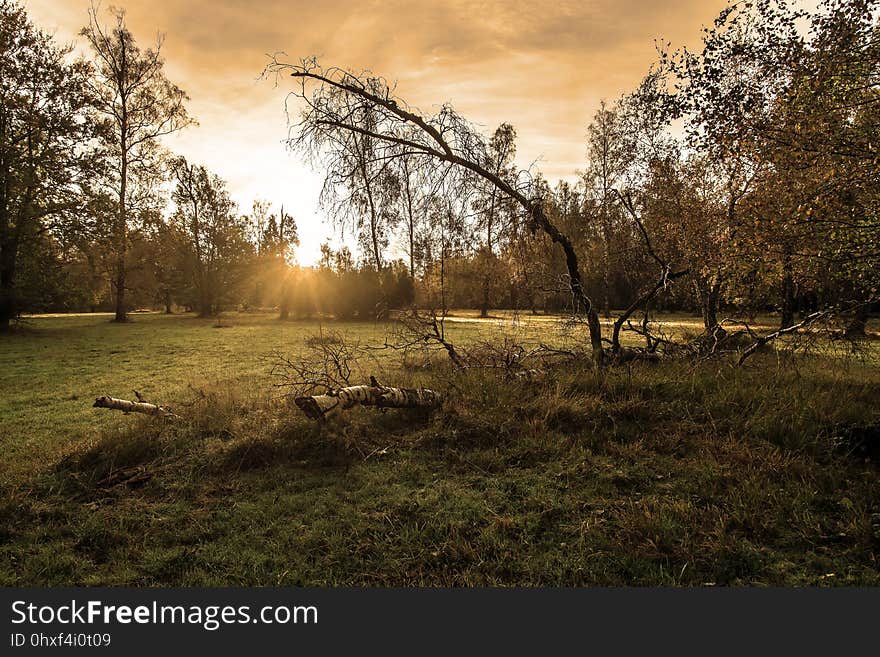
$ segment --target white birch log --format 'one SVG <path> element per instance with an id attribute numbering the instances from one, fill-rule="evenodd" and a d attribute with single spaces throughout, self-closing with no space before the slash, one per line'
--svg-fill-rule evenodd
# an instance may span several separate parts
<path id="1" fill-rule="evenodd" d="M 311 419 L 322 419 L 357 405 L 372 406 L 379 408 L 436 408 L 442 403 L 442 397 L 439 393 L 429 389 L 412 389 L 389 387 L 380 385 L 371 376 L 371 385 L 352 386 L 339 389 L 326 394 L 299 397 L 294 400 L 297 406 Z"/>
<path id="2" fill-rule="evenodd" d="M 125 413 L 138 413 L 163 417 L 176 417 L 169 408 L 141 401 L 137 402 L 115 398 L 108 396 L 101 396 L 95 400 L 93 407 L 115 410 L 119 410 Z"/>

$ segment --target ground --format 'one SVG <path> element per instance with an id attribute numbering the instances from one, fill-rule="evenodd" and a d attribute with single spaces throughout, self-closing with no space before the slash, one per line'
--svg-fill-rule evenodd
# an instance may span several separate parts
<path id="1" fill-rule="evenodd" d="M 844 352 L 792 359 L 770 352 L 759 354 L 746 367 L 688 362 L 641 364 L 596 371 L 587 363 L 553 369 L 539 382 L 508 380 L 491 371 L 451 373 L 441 360 L 431 369 L 400 368 L 396 354 L 382 354 L 373 365 L 389 383 L 430 385 L 449 394 L 443 409 L 432 413 L 357 409 L 322 426 L 306 420 L 272 383 L 272 353 L 302 354 L 311 335 L 334 332 L 365 343 L 383 344 L 388 327 L 377 323 L 281 322 L 270 315 L 232 313 L 218 322 L 186 316 L 135 315 L 130 325 L 115 325 L 102 315 L 36 317 L 0 345 L 0 585 L 576 585 L 879 584 L 880 482 L 875 456 L 880 380 L 875 358 L 846 357 Z M 467 312 L 450 323 L 450 338 L 462 346 L 512 335 L 522 342 L 570 343 L 553 318 L 508 315 L 481 322 Z M 91 408 L 95 396 L 131 397 L 134 388 L 155 402 L 170 404 L 182 418 L 166 422 Z M 695 317 L 663 317 L 670 330 L 698 330 Z"/>

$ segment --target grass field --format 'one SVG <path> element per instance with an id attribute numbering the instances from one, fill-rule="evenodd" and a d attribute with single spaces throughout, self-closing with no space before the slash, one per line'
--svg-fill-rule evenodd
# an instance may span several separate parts
<path id="1" fill-rule="evenodd" d="M 559 368 L 539 383 L 500 380 L 494 372 L 452 373 L 442 366 L 423 371 L 401 370 L 392 356 L 381 356 L 377 374 L 397 383 L 429 385 L 449 393 L 443 409 L 432 414 L 356 409 L 322 427 L 308 421 L 272 387 L 271 353 L 298 354 L 320 328 L 376 345 L 384 342 L 386 324 L 280 322 L 268 315 L 233 314 L 219 322 L 184 316 L 136 315 L 131 325 L 116 325 L 99 315 L 31 318 L 25 330 L 0 339 L 0 584 L 259 585 L 536 585 L 879 584 L 880 482 L 876 463 L 849 448 L 876 439 L 880 377 L 876 362 L 824 357 L 792 360 L 759 353 L 746 368 L 676 362 L 595 370 L 586 365 Z M 463 345 L 512 333 L 525 342 L 566 340 L 550 317 L 482 320 L 463 314 L 450 324 L 450 338 Z M 163 422 L 90 408 L 94 397 L 105 394 L 130 398 L 134 388 L 156 402 L 172 404 L 183 419 Z M 668 325 L 696 329 L 694 318 L 669 317 Z"/>
<path id="2" fill-rule="evenodd" d="M 0 340 L 0 433 L 7 456 L 0 465 L 0 477 L 31 470 L 102 431 L 132 424 L 128 419 L 90 407 L 95 397 L 105 394 L 131 399 L 133 388 L 158 403 L 172 404 L 192 397 L 192 388 L 228 386 L 267 396 L 274 394 L 270 373 L 273 353 L 295 355 L 304 349 L 306 339 L 322 331 L 340 331 L 350 338 L 377 345 L 383 344 L 389 324 L 379 322 L 279 322 L 276 314 L 231 314 L 221 319 L 201 319 L 191 315 L 133 314 L 131 324 L 121 325 L 110 322 L 112 314 L 54 315 L 29 317 L 22 332 Z M 465 342 L 490 338 L 502 332 L 528 340 L 544 339 L 547 333 L 556 334 L 557 317 L 526 318 L 514 328 L 509 315 L 477 322 L 475 313 L 460 312 L 448 325 L 453 340 Z"/>

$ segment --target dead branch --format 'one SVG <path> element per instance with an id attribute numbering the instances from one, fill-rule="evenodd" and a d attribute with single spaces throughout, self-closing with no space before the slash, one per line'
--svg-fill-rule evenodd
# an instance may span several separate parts
<path id="1" fill-rule="evenodd" d="M 546 375 L 546 371 L 534 368 L 535 369 L 527 369 L 516 372 L 513 376 L 519 380 L 531 381 L 542 380 Z"/>
<path id="2" fill-rule="evenodd" d="M 292 359 L 278 352 L 272 354 L 273 362 L 270 373 L 276 380 L 275 387 L 289 389 L 287 394 L 297 397 L 312 395 L 350 386 L 353 378 L 366 376 L 364 364 L 375 365 L 371 349 L 357 341 L 351 342 L 339 333 L 333 332 L 325 333 L 321 332 L 306 339 L 306 353 L 302 358 Z"/>
<path id="3" fill-rule="evenodd" d="M 666 290 L 673 281 L 688 274 L 688 269 L 673 271 L 671 264 L 660 257 L 654 249 L 647 230 L 629 194 L 614 190 L 621 203 L 635 223 L 641 236 L 648 254 L 658 265 L 660 272 L 657 282 L 637 299 L 633 301 L 615 321 L 612 328 L 611 349 L 615 355 L 621 350 L 619 338 L 622 327 L 628 322 L 631 315 L 641 307 L 644 307 L 662 291 Z"/>
<path id="4" fill-rule="evenodd" d="M 746 324 L 745 331 L 755 340 L 742 351 L 738 360 L 738 365 L 741 365 L 760 348 L 784 336 L 797 334 L 806 335 L 809 341 L 806 347 L 801 344 L 796 346 L 806 351 L 820 337 L 821 331 L 803 331 L 821 321 L 832 321 L 837 318 L 844 317 L 853 312 L 876 303 L 879 298 L 873 297 L 866 300 L 847 303 L 817 311 L 807 316 L 800 322 L 791 326 L 780 329 L 764 336 L 759 336 Z M 855 351 L 855 343 L 851 342 Z M 847 337 L 844 332 L 842 337 Z"/>
<path id="5" fill-rule="evenodd" d="M 469 367 L 474 367 L 503 370 L 507 376 L 515 376 L 524 369 L 529 369 L 527 362 L 544 353 L 544 350 L 540 347 L 530 349 L 509 335 L 505 335 L 501 341 L 493 341 L 487 340 L 479 342 L 466 350 L 465 354 Z"/>
<path id="6" fill-rule="evenodd" d="M 398 330 L 394 334 L 392 342 L 386 342 L 386 347 L 407 353 L 417 348 L 423 348 L 433 343 L 444 349 L 455 368 L 464 369 L 468 366 L 453 344 L 446 336 L 445 323 L 446 316 L 445 312 L 439 315 L 435 310 L 427 314 L 414 309 L 399 318 Z"/>
<path id="7" fill-rule="evenodd" d="M 671 352 L 679 351 L 687 348 L 687 346 L 674 341 L 661 331 L 655 333 L 650 327 L 647 312 L 639 326 L 634 325 L 631 321 L 627 321 L 626 330 L 633 332 L 645 338 L 646 344 L 645 351 L 649 353 L 657 353 L 658 349 L 662 347 L 662 351 L 668 355 Z"/>
<path id="8" fill-rule="evenodd" d="M 154 473 L 149 471 L 142 465 L 138 465 L 113 471 L 101 480 L 97 482 L 98 487 L 107 491 L 115 487 L 122 485 L 130 487 L 136 487 L 144 484 L 154 477 Z"/>
<path id="9" fill-rule="evenodd" d="M 424 349 L 433 343 L 438 351 L 445 351 L 454 367 L 463 370 L 487 369 L 502 371 L 507 378 L 518 377 L 524 372 L 531 372 L 531 377 L 538 378 L 541 370 L 530 365 L 535 361 L 553 357 L 589 358 L 584 354 L 575 355 L 572 351 L 554 350 L 544 345 L 532 348 L 520 343 L 510 336 L 505 335 L 501 341 L 482 341 L 462 350 L 457 349 L 447 336 L 445 329 L 445 314 L 438 315 L 434 310 L 429 314 L 413 310 L 400 318 L 399 328 L 392 341 L 386 341 L 386 347 L 407 352 L 416 349 Z"/>
<path id="10" fill-rule="evenodd" d="M 783 328 L 773 332 L 765 336 L 760 336 L 748 347 L 741 353 L 738 361 L 738 365 L 742 365 L 746 359 L 755 353 L 758 349 L 782 336 L 795 333 L 808 326 L 828 316 L 833 312 L 830 308 L 812 313 L 800 322 L 789 327 Z"/>

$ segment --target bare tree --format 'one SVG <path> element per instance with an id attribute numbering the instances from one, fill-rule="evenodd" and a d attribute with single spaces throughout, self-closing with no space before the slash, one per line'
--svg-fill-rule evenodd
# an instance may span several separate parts
<path id="1" fill-rule="evenodd" d="M 111 182 L 118 205 L 112 233 L 116 253 L 113 285 L 116 293 L 115 322 L 127 321 L 125 297 L 126 287 L 126 261 L 131 208 L 136 202 L 138 177 L 155 169 L 160 153 L 158 139 L 192 124 L 183 105 L 188 98 L 185 92 L 169 81 L 164 75 L 164 61 L 160 55 L 163 39 L 160 35 L 153 49 L 141 50 L 125 23 L 125 13 L 120 10 L 111 10 L 115 25 L 109 28 L 99 23 L 96 6 L 91 6 L 89 14 L 89 23 L 81 32 L 92 47 L 96 71 L 92 82 L 97 110 L 106 117 L 110 129 L 106 147 L 115 165 Z"/>
<path id="2" fill-rule="evenodd" d="M 600 363 L 604 355 L 598 314 L 583 287 L 579 261 L 572 242 L 549 218 L 543 207 L 542 199 L 532 194 L 529 188 L 503 179 L 488 168 L 487 143 L 478 131 L 449 105 L 443 105 L 436 115 L 426 118 L 396 95 L 394 87 L 381 78 L 366 73 L 358 74 L 339 68 L 321 68 L 313 57 L 294 65 L 274 58 L 265 71 L 267 75 L 289 75 L 300 83 L 291 94 L 304 104 L 300 120 L 292 124 L 289 146 L 330 165 L 329 177 L 344 175 L 342 170 L 333 166 L 350 147 L 353 139 L 366 137 L 372 140 L 372 157 L 376 162 L 393 160 L 407 153 L 415 155 L 425 164 L 444 162 L 451 164 L 459 171 L 473 174 L 493 185 L 505 196 L 517 202 L 526 214 L 532 231 L 542 231 L 563 250 L 575 312 L 586 314 L 594 357 Z"/>
<path id="3" fill-rule="evenodd" d="M 419 192 L 421 187 L 417 178 L 418 172 L 410 155 L 403 155 L 396 160 L 400 193 L 399 198 L 403 211 L 402 215 L 405 224 L 409 275 L 414 280 L 416 276 L 415 265 L 417 249 L 416 243 L 419 220 L 421 214 Z"/>
<path id="4" fill-rule="evenodd" d="M 320 201 L 339 229 L 351 230 L 376 271 L 382 271 L 384 264 L 383 253 L 389 244 L 389 233 L 400 217 L 398 203 L 401 192 L 401 177 L 391 158 L 385 157 L 379 141 L 371 134 L 379 119 L 372 107 L 359 103 L 354 99 L 340 96 L 335 99 L 340 104 L 339 111 L 352 122 L 365 128 L 363 131 L 342 135 L 334 141 L 334 148 L 326 153 L 329 158 L 326 177 Z"/>

